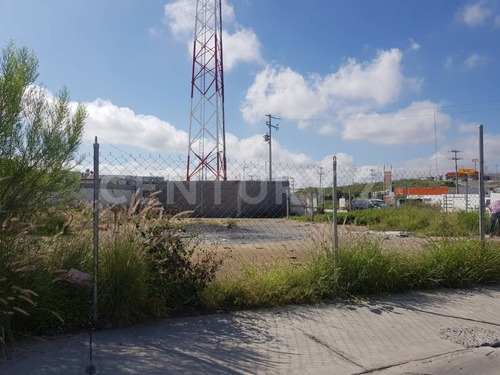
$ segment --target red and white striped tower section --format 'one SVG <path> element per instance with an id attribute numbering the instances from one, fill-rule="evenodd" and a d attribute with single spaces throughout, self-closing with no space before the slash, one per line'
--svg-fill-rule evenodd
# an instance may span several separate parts
<path id="1" fill-rule="evenodd" d="M 227 180 L 225 133 L 223 62 L 222 37 L 222 17 L 221 0 L 197 0 L 196 10 L 191 89 L 191 105 L 187 167 L 187 181 L 194 180 Z"/>

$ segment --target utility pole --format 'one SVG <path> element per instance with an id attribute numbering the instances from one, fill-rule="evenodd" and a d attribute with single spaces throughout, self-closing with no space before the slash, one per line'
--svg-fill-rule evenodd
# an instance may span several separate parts
<path id="1" fill-rule="evenodd" d="M 457 154 L 461 152 L 462 152 L 462 150 L 458 150 L 454 149 L 455 150 L 451 150 L 448 152 L 454 153 L 454 157 L 453 157 L 449 160 L 454 160 L 455 162 L 455 170 L 456 188 L 456 194 L 460 193 L 459 192 L 458 172 L 458 160 L 463 160 L 463 158 L 461 158 L 457 157 Z"/>
<path id="2" fill-rule="evenodd" d="M 264 139 L 269 145 L 269 181 L 272 181 L 272 128 L 276 129 L 277 132 L 279 129 L 279 124 L 273 125 L 272 122 L 273 119 L 277 120 L 281 120 L 281 118 L 275 117 L 274 118 L 271 114 L 267 114 L 268 119 L 269 120 L 265 122 L 269 129 L 268 133 L 264 135 Z"/>
<path id="3" fill-rule="evenodd" d="M 370 169 L 371 177 L 370 196 L 369 199 L 373 198 L 373 194 L 374 180 L 374 173 L 375 169 L 371 168 L 373 169 Z"/>
<path id="4" fill-rule="evenodd" d="M 323 212 L 324 208 L 324 202 L 322 186 L 322 176 L 324 167 L 319 167 L 319 194 L 318 201 L 319 199 L 318 205 L 322 204 L 321 205 L 321 209 Z"/>
<path id="5" fill-rule="evenodd" d="M 437 138 L 437 134 L 436 115 L 436 111 L 434 108 L 434 129 L 435 147 L 435 156 L 436 174 L 436 178 L 437 178 L 439 174 L 438 169 L 438 151 Z"/>
<path id="6" fill-rule="evenodd" d="M 484 157 L 483 134 L 483 124 L 478 125 L 479 135 L 479 191 L 479 199 L 480 203 L 479 208 L 479 226 L 480 238 L 483 245 L 484 250 L 484 240 L 485 236 L 484 231 L 484 225 L 485 203 L 485 192 L 484 177 L 485 179 L 484 170 Z"/>

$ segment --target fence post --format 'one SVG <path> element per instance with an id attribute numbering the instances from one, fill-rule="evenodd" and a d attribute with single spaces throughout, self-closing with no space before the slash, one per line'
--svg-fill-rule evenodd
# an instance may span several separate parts
<path id="1" fill-rule="evenodd" d="M 484 229 L 485 200 L 484 181 L 484 161 L 483 138 L 483 125 L 478 125 L 479 133 L 479 162 L 480 166 L 479 171 L 479 201 L 480 199 L 479 206 L 479 232 L 481 241 L 483 241 L 485 236 Z"/>
<path id="2" fill-rule="evenodd" d="M 335 272 L 337 272 L 338 264 L 338 235 L 337 212 L 338 207 L 337 200 L 338 202 L 337 195 L 337 159 L 335 155 L 333 158 L 333 180 L 332 189 L 333 211 L 333 236 L 334 258 L 334 262 Z"/>
<path id="3" fill-rule="evenodd" d="M 99 166 L 99 144 L 96 136 L 95 138 L 94 148 L 94 181 L 93 204 L 93 278 L 93 324 L 97 323 L 98 319 L 98 309 L 97 305 L 98 293 L 98 259 L 99 237 L 99 203 L 100 205 L 99 196 L 100 187 Z"/>
<path id="4" fill-rule="evenodd" d="M 465 205 L 465 211 L 468 212 L 468 204 L 469 186 L 469 181 L 468 174 L 467 172 L 465 177 L 466 179 L 466 188 Z"/>
<path id="5" fill-rule="evenodd" d="M 310 202 L 310 206 L 311 212 L 310 217 L 311 215 L 311 222 L 314 222 L 314 192 L 312 187 L 311 186 Z"/>
<path id="6" fill-rule="evenodd" d="M 289 219 L 290 213 L 290 185 L 288 181 L 288 185 L 286 191 L 286 215 L 287 219 Z"/>

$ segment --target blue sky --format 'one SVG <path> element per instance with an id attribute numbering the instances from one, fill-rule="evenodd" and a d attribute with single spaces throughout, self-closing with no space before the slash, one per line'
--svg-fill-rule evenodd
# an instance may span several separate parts
<path id="1" fill-rule="evenodd" d="M 321 0 L 301 1 L 225 0 L 223 5 L 226 121 L 228 158 L 240 160 L 265 160 L 267 151 L 263 138 L 267 113 L 281 117 L 279 132 L 274 133 L 274 160 L 291 163 L 331 165 L 331 155 L 337 155 L 342 165 L 360 168 L 390 164 L 394 167 L 428 171 L 435 169 L 436 159 L 441 172 L 452 169 L 451 149 L 462 149 L 460 166 L 473 167 L 472 159 L 477 157 L 477 124 L 484 123 L 486 164 L 492 172 L 500 160 L 500 0 L 460 1 L 429 0 L 411 1 L 327 1 Z M 194 0 L 161 1 L 117 0 L 86 1 L 60 0 L 0 0 L 0 41 L 3 47 L 12 40 L 33 50 L 40 60 L 40 83 L 53 94 L 64 85 L 70 89 L 72 100 L 86 104 L 89 113 L 84 149 L 95 136 L 128 152 L 186 154 L 190 107 L 191 45 L 194 32 Z M 437 155 L 435 133 L 437 129 Z"/>

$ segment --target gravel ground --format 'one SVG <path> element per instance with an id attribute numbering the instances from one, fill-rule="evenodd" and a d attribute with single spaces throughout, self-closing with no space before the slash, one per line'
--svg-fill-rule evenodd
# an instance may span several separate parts
<path id="1" fill-rule="evenodd" d="M 224 220 L 199 220 L 188 224 L 185 228 L 187 238 L 195 237 L 200 244 L 207 245 L 220 245 L 224 247 L 238 248 L 242 245 L 268 245 L 272 247 L 278 243 L 285 243 L 290 247 L 301 248 L 306 242 L 317 247 L 323 244 L 330 246 L 333 233 L 331 223 L 311 223 L 292 220 L 280 219 L 226 219 Z M 412 232 L 378 232 L 369 230 L 365 227 L 347 226 L 338 226 L 339 240 L 340 245 L 351 243 L 363 239 L 379 241 L 384 249 L 413 250 L 421 248 L 432 239 L 416 237 Z"/>
<path id="2" fill-rule="evenodd" d="M 450 340 L 467 348 L 486 346 L 500 348 L 500 334 L 497 332 L 479 327 L 463 327 L 459 328 L 445 328 L 441 330 L 441 336 L 446 339 Z"/>
<path id="3" fill-rule="evenodd" d="M 239 273 L 245 265 L 251 265 L 263 269 L 267 269 L 278 262 L 295 264 L 312 259 L 325 249 L 332 249 L 333 228 L 331 223 L 314 223 L 283 219 L 197 219 L 190 220 L 185 228 L 185 239 L 194 238 L 199 248 L 214 251 L 223 259 L 221 274 Z M 399 251 L 403 252 L 418 251 L 440 238 L 420 237 L 410 232 L 387 231 L 383 232 L 373 231 L 365 227 L 350 225 L 339 225 L 338 229 L 340 249 L 353 245 L 362 246 L 363 241 L 370 243 L 376 242 L 384 251 Z M 493 241 L 500 241 L 500 236 L 488 240 Z"/>
<path id="4" fill-rule="evenodd" d="M 189 222 L 185 228 L 185 239 L 194 238 L 200 249 L 215 251 L 224 261 L 219 274 L 239 274 L 245 265 L 251 265 L 263 269 L 267 269 L 278 262 L 296 264 L 314 258 L 325 248 L 331 249 L 332 243 L 332 223 L 314 223 L 283 219 L 197 219 Z M 390 251 L 414 251 L 422 248 L 431 239 L 415 237 L 412 233 L 394 232 L 373 232 L 364 227 L 349 226 L 339 226 L 339 243 L 341 247 L 356 243 L 362 240 L 379 242 L 383 249 Z"/>
<path id="5" fill-rule="evenodd" d="M 267 242 L 300 241 L 310 239 L 313 233 L 311 224 L 281 219 L 258 219 L 254 220 L 247 219 L 243 220 L 224 220 L 217 222 L 212 220 L 195 222 L 187 225 L 185 229 L 187 234 L 193 235 L 203 244 L 234 244 L 238 245 Z"/>

